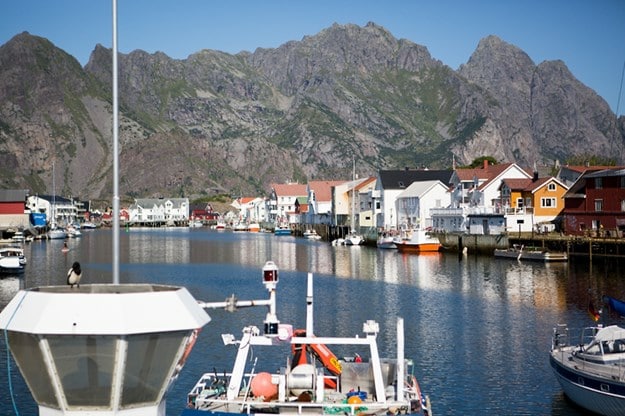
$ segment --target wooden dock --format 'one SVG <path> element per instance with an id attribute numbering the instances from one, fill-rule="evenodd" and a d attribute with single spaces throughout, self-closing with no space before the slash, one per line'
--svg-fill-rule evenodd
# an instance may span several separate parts
<path id="1" fill-rule="evenodd" d="M 595 257 L 604 257 L 625 258 L 625 238 L 621 237 L 612 237 L 568 236 L 552 233 L 548 234 L 516 233 L 509 233 L 508 238 L 510 244 L 522 244 L 529 247 L 538 247 L 549 250 L 566 252 L 570 257 L 587 257 L 591 259 Z"/>

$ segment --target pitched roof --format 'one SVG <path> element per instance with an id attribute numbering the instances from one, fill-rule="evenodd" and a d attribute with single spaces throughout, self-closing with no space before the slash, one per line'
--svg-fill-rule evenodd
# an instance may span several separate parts
<path id="1" fill-rule="evenodd" d="M 512 165 L 512 163 L 501 163 L 503 164 L 489 165 L 478 168 L 460 168 L 456 169 L 456 174 L 461 181 L 472 181 L 476 178 L 479 180 L 489 180 L 495 178 Z"/>
<path id="2" fill-rule="evenodd" d="M 315 196 L 317 201 L 332 201 L 332 187 L 340 185 L 346 182 L 344 181 L 309 181 L 308 184 L 309 188 L 315 192 Z"/>
<path id="3" fill-rule="evenodd" d="M 430 170 L 424 169 L 422 170 L 380 170 L 378 174 L 382 186 L 384 190 L 397 189 L 404 189 L 411 185 L 414 182 L 421 182 L 425 181 L 438 180 L 447 186 L 453 173 L 453 170 Z"/>
<path id="4" fill-rule="evenodd" d="M 356 186 L 356 189 L 359 190 L 372 183 L 373 182 L 374 182 L 378 179 L 375 177 L 370 177 L 366 178 Z"/>
<path id="5" fill-rule="evenodd" d="M 529 178 L 522 178 L 524 179 L 516 178 L 510 178 L 504 179 L 502 183 L 507 185 L 511 190 L 518 191 L 526 191 L 533 192 L 543 186 L 547 183 L 551 181 L 557 181 L 554 177 L 543 177 L 536 180 Z M 566 190 L 566 186 L 562 184 L 558 181 L 562 185 Z"/>
<path id="6" fill-rule="evenodd" d="M 307 184 L 272 184 L 272 188 L 277 196 L 291 196 L 295 197 L 302 196 L 307 196 Z"/>
<path id="7" fill-rule="evenodd" d="M 435 186 L 440 183 L 442 185 L 446 188 L 448 188 L 448 186 L 437 180 L 432 181 L 413 182 L 406 190 L 400 193 L 397 197 L 399 199 L 403 198 L 416 197 L 420 197 L 428 191 Z"/>

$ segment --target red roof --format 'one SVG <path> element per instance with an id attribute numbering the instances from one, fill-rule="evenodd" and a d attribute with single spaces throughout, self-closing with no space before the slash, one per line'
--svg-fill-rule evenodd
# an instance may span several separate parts
<path id="1" fill-rule="evenodd" d="M 309 181 L 308 185 L 310 189 L 314 191 L 316 200 L 319 201 L 332 201 L 332 187 L 334 187 L 345 183 L 345 181 Z"/>
<path id="2" fill-rule="evenodd" d="M 272 184 L 272 188 L 275 192 L 277 196 L 290 196 L 294 197 L 301 196 L 307 196 L 307 184 Z"/>
<path id="3" fill-rule="evenodd" d="M 476 177 L 481 180 L 489 180 L 495 178 L 512 165 L 512 163 L 501 163 L 503 164 L 491 165 L 486 165 L 480 168 L 460 168 L 456 169 L 456 173 L 461 181 L 472 181 Z"/>

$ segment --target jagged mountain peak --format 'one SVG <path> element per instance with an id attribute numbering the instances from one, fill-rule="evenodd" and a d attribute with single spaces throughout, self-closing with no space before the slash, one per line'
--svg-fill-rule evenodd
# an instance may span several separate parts
<path id="1" fill-rule="evenodd" d="M 338 23 L 316 34 L 269 49 L 233 54 L 203 49 L 184 59 L 173 59 L 161 52 L 153 53 L 137 50 L 119 56 L 121 171 L 121 193 L 128 196 L 195 195 L 216 192 L 256 193 L 266 191 L 271 182 L 351 177 L 351 157 L 356 157 L 358 175 L 374 175 L 377 170 L 409 166 L 450 167 L 453 153 L 458 163 L 470 163 L 474 158 L 486 155 L 527 165 L 582 152 L 604 156 L 623 155 L 623 117 L 618 128 L 606 102 L 574 78 L 562 60 L 535 64 L 522 50 L 492 35 L 481 40 L 468 62 L 456 71 L 431 57 L 426 47 L 395 37 L 383 27 L 370 22 L 364 26 Z M 85 67 L 47 40 L 23 32 L 0 48 L 0 177 L 4 187 L 29 188 L 34 192 L 44 192 L 51 182 L 51 161 L 56 160 L 58 189 L 81 198 L 110 198 L 111 82 L 111 50 L 97 44 Z"/>

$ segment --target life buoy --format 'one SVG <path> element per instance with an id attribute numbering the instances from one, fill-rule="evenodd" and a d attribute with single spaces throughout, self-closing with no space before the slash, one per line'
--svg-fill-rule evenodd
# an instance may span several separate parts
<path id="1" fill-rule="evenodd" d="M 334 376 L 339 376 L 342 372 L 342 367 L 338 359 L 325 344 L 292 344 L 292 350 L 293 356 L 292 361 L 294 367 L 301 364 L 306 364 L 307 362 L 305 350 L 311 351 L 321 362 L 326 369 Z M 325 386 L 332 389 L 336 389 L 337 385 L 335 379 L 325 378 L 324 381 Z M 303 329 L 298 329 L 293 332 L 294 337 L 305 337 L 307 332 Z"/>

